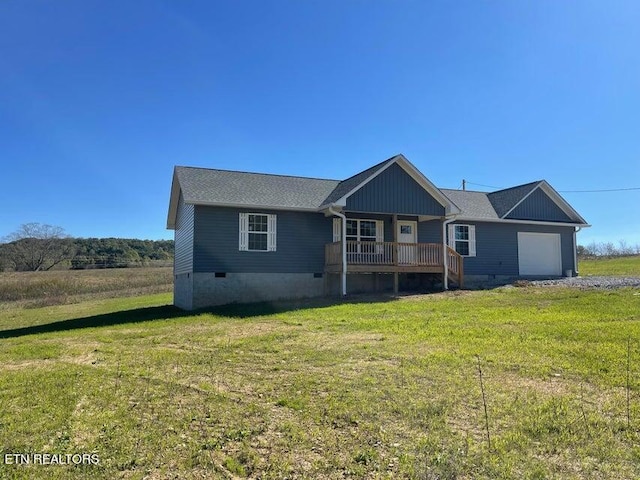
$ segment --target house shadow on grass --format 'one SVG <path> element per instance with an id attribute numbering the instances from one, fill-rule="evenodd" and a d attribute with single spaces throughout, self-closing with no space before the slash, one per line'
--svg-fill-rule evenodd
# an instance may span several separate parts
<path id="1" fill-rule="evenodd" d="M 355 304 L 383 303 L 396 301 L 399 297 L 381 293 L 379 294 L 354 294 L 339 298 L 335 297 L 322 297 L 294 300 L 286 300 L 271 302 L 262 302 L 239 304 L 235 303 L 194 311 L 198 313 L 210 313 L 217 316 L 232 318 L 244 318 L 274 315 L 293 311 L 334 307 L 338 305 Z"/>
<path id="2" fill-rule="evenodd" d="M 11 338 L 30 335 L 73 330 L 87 328 L 101 327 L 132 323 L 138 323 L 158 320 L 169 319 L 175 317 L 183 316 L 185 312 L 171 305 L 165 305 L 163 306 L 147 307 L 121 311 L 66 320 L 0 331 L 0 339 Z"/>
<path id="3" fill-rule="evenodd" d="M 352 295 L 345 298 L 336 298 L 324 297 L 294 301 L 263 302 L 240 304 L 230 304 L 191 311 L 184 311 L 172 305 L 166 305 L 125 310 L 73 319 L 56 321 L 49 323 L 4 330 L 0 330 L 0 339 L 5 339 L 47 333 L 59 332 L 90 328 L 142 323 L 175 318 L 186 318 L 209 314 L 221 317 L 243 319 L 253 317 L 267 316 L 299 310 L 325 308 L 345 304 L 379 303 L 395 301 L 397 297 L 382 294 L 378 295 Z"/>

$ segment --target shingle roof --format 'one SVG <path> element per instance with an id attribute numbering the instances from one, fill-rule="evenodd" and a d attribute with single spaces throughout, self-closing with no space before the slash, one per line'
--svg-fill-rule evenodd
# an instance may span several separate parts
<path id="1" fill-rule="evenodd" d="M 335 203 L 393 161 L 407 161 L 401 155 L 397 155 L 367 169 L 343 181 L 335 180 L 233 171 L 181 166 L 176 166 L 167 226 L 174 229 L 178 195 L 182 192 L 185 203 L 207 205 L 245 206 L 260 208 L 315 210 L 322 206 Z M 444 195 L 452 204 L 460 209 L 460 215 L 467 218 L 493 220 L 502 218 L 533 190 L 541 185 L 555 191 L 543 181 L 534 182 L 494 192 L 481 192 L 433 188 L 435 193 Z M 586 223 L 571 207 L 566 204 L 575 214 L 576 221 Z M 556 193 L 561 202 L 567 203 Z"/>
<path id="2" fill-rule="evenodd" d="M 526 184 L 489 193 L 487 196 L 499 217 L 503 217 L 507 213 L 527 195 L 543 181 L 537 181 Z"/>
<path id="3" fill-rule="evenodd" d="M 216 205 L 243 205 L 257 207 L 272 207 L 302 209 L 317 209 L 341 181 L 299 177 L 242 172 L 190 167 L 176 167 L 175 172 L 186 203 Z"/>
<path id="4" fill-rule="evenodd" d="M 461 216 L 483 219 L 498 219 L 499 217 L 490 201 L 486 192 L 481 192 L 462 190 L 440 189 L 444 194 L 461 209 Z"/>

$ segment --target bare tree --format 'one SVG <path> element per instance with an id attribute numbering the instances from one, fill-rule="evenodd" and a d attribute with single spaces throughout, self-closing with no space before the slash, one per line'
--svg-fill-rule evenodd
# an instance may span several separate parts
<path id="1" fill-rule="evenodd" d="M 48 270 L 66 260 L 73 258 L 75 250 L 72 240 L 61 227 L 37 223 L 28 223 L 22 225 L 17 231 L 12 233 L 5 238 L 7 255 L 16 270 L 22 270 L 35 271 Z"/>

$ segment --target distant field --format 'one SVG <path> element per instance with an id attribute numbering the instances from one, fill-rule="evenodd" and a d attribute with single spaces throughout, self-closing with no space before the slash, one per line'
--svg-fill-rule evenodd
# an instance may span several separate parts
<path id="1" fill-rule="evenodd" d="M 640 255 L 629 256 L 609 258 L 596 258 L 579 260 L 579 269 L 580 275 L 609 275 L 640 276 Z"/>
<path id="2" fill-rule="evenodd" d="M 88 299 L 131 296 L 172 291 L 172 267 L 159 267 L 157 268 L 129 268 L 35 272 L 0 273 L 0 308 L 20 306 L 27 307 L 55 305 L 75 302 Z"/>
<path id="3" fill-rule="evenodd" d="M 442 293 L 396 299 L 385 297 L 354 297 L 348 302 L 321 300 L 296 303 L 245 305 L 189 314 L 169 306 L 170 294 L 99 300 L 44 308 L 6 309 L 0 317 L 0 478 L 27 479 L 299 478 L 436 479 L 640 479 L 640 289 L 602 291 L 555 288 L 513 287 L 483 291 Z M 97 453 L 100 464 L 80 466 L 2 465 L 6 453 L 35 453 Z M 478 367 L 482 369 L 491 447 L 488 440 Z"/>

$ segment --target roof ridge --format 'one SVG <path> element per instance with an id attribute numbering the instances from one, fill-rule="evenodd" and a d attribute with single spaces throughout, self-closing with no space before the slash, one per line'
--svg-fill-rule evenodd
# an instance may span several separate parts
<path id="1" fill-rule="evenodd" d="M 273 177 L 294 178 L 309 180 L 315 180 L 336 182 L 340 182 L 343 180 L 314 177 L 307 177 L 303 176 L 289 175 L 269 173 L 253 172 L 237 170 L 223 169 L 219 169 L 203 167 L 186 166 L 180 165 L 176 165 L 175 168 L 199 170 L 204 170 L 213 172 L 218 171 L 220 172 L 237 173 L 252 175 L 269 176 Z"/>
<path id="2" fill-rule="evenodd" d="M 359 175 L 361 175 L 367 172 L 372 171 L 377 168 L 382 166 L 382 165 L 387 163 L 399 156 L 400 156 L 400 154 L 396 154 L 391 157 L 361 171 L 354 174 L 347 178 L 343 180 L 341 180 L 341 183 L 346 182 L 355 177 Z"/>
<path id="3" fill-rule="evenodd" d="M 488 193 L 498 193 L 503 192 L 514 189 L 541 183 L 545 181 L 543 180 L 537 180 L 535 181 L 529 182 L 522 184 L 497 190 L 490 192 L 485 192 Z"/>

